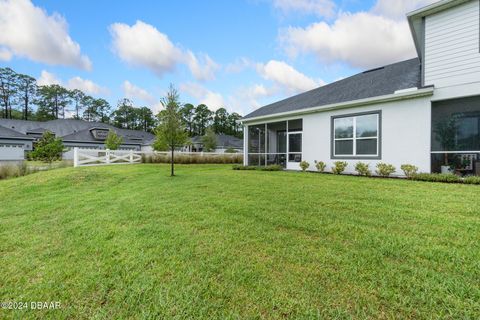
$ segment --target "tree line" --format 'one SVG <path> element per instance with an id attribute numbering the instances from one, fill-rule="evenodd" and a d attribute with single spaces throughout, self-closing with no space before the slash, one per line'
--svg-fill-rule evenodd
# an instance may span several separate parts
<path id="1" fill-rule="evenodd" d="M 70 90 L 57 84 L 38 86 L 36 79 L 28 75 L 18 73 L 8 67 L 0 69 L 0 118 L 12 119 L 35 120 L 41 121 L 70 118 L 96 122 L 108 123 L 120 128 L 153 132 L 159 124 L 163 110 L 155 116 L 148 106 L 136 107 L 131 100 L 125 98 L 118 101 L 115 109 L 105 99 L 92 97 L 77 89 Z M 232 135 L 242 137 L 242 127 L 236 122 L 242 117 L 237 113 L 229 113 L 224 107 L 212 112 L 204 103 L 197 106 L 187 103 L 180 105 L 179 110 L 184 127 L 188 136 L 205 135 L 207 128 L 212 128 L 215 133 Z"/>

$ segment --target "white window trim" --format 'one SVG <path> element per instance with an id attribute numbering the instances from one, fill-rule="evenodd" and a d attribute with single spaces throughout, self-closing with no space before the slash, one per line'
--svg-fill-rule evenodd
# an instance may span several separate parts
<path id="1" fill-rule="evenodd" d="M 331 134 L 332 134 L 331 139 L 331 159 L 380 159 L 381 155 L 381 111 L 374 111 L 362 113 L 333 116 L 331 123 L 332 127 Z M 371 115 L 375 115 L 377 119 L 377 132 L 376 136 L 366 137 L 356 137 L 357 131 L 356 133 L 357 118 L 364 116 L 369 116 Z M 353 136 L 350 138 L 336 138 L 335 135 L 336 121 L 342 119 L 347 119 L 352 117 L 353 121 Z M 371 140 L 376 138 L 377 145 L 376 154 L 357 154 L 357 140 Z M 337 154 L 335 141 L 353 141 L 353 147 L 352 154 Z"/>

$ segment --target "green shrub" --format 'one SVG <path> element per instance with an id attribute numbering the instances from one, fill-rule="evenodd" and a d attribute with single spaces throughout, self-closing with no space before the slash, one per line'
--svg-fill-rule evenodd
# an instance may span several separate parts
<path id="1" fill-rule="evenodd" d="M 336 174 L 340 174 L 345 171 L 345 170 L 348 165 L 348 163 L 343 161 L 336 161 L 335 163 L 334 161 L 334 166 L 331 168 L 333 173 Z"/>
<path id="2" fill-rule="evenodd" d="M 358 174 L 362 176 L 371 176 L 371 171 L 369 168 L 369 164 L 367 163 L 359 162 L 355 164 L 355 169 Z"/>
<path id="3" fill-rule="evenodd" d="M 315 161 L 315 165 L 318 171 L 320 172 L 324 172 L 326 167 L 326 163 L 325 163 L 322 161 Z"/>
<path id="4" fill-rule="evenodd" d="M 434 174 L 426 173 L 420 173 L 412 176 L 412 180 L 421 181 L 433 182 L 454 183 L 461 183 L 462 179 L 459 177 L 453 174 L 442 174 L 432 173 Z"/>
<path id="5" fill-rule="evenodd" d="M 469 176 L 465 178 L 464 179 L 464 183 L 467 184 L 473 184 L 480 185 L 480 176 Z"/>
<path id="6" fill-rule="evenodd" d="M 232 148 L 228 148 L 223 152 L 228 153 L 237 153 L 237 150 L 236 150 Z"/>
<path id="7" fill-rule="evenodd" d="M 311 165 L 306 161 L 303 161 L 299 163 L 300 167 L 304 173 L 309 167 Z"/>
<path id="8" fill-rule="evenodd" d="M 234 170 L 248 170 L 269 171 L 282 171 L 283 169 L 284 168 L 280 165 L 276 165 L 258 166 L 247 166 L 239 165 L 235 165 L 231 168 Z"/>
<path id="9" fill-rule="evenodd" d="M 283 169 L 284 168 L 280 165 L 268 165 L 264 167 L 259 167 L 261 171 L 282 171 Z"/>
<path id="10" fill-rule="evenodd" d="M 412 178 L 418 171 L 418 167 L 414 166 L 415 165 L 406 164 L 402 164 L 401 167 L 401 169 L 404 173 L 407 178 Z"/>
<path id="11" fill-rule="evenodd" d="M 380 176 L 384 177 L 388 177 L 396 171 L 396 169 L 393 165 L 384 163 L 378 163 L 376 167 L 377 168 L 376 173 Z"/>

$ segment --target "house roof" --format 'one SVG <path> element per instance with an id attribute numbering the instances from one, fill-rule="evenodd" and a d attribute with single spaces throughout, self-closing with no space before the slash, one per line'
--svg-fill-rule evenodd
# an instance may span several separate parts
<path id="1" fill-rule="evenodd" d="M 395 93 L 396 91 L 413 88 L 421 88 L 421 65 L 418 58 L 415 58 L 382 67 L 369 70 L 344 79 L 300 94 L 265 106 L 258 109 L 245 116 L 242 120 L 247 120 L 256 117 L 274 115 L 280 113 L 289 112 L 316 107 L 376 97 Z"/>
<path id="2" fill-rule="evenodd" d="M 2 126 L 0 126 L 0 138 L 15 139 L 29 140 L 33 140 L 35 139 L 26 135 L 16 131 L 12 129 L 7 128 Z"/>
<path id="3" fill-rule="evenodd" d="M 243 147 L 243 140 L 239 138 L 230 135 L 220 134 L 216 134 L 216 138 L 217 148 L 220 147 L 227 149 L 227 148 L 242 149 Z M 195 136 L 191 138 L 191 142 L 195 144 L 203 144 L 203 136 Z"/>
<path id="4" fill-rule="evenodd" d="M 145 145 L 154 139 L 154 135 L 150 133 L 142 131 L 117 128 L 109 124 L 94 122 L 90 122 L 82 120 L 68 119 L 60 119 L 42 122 L 36 121 L 17 120 L 9 119 L 0 119 L 0 125 L 23 135 L 30 133 L 42 133 L 47 130 L 53 132 L 57 137 L 61 137 L 65 141 L 75 141 L 94 142 L 99 143 L 99 140 L 94 139 L 90 131 L 92 128 L 111 129 L 117 132 L 124 139 L 124 143 L 129 144 L 138 144 Z"/>

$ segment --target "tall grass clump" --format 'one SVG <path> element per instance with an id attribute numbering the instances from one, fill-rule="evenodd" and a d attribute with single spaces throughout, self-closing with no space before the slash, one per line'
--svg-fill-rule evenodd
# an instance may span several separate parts
<path id="1" fill-rule="evenodd" d="M 21 162 L 23 163 L 9 164 L 0 164 L 0 180 L 5 179 L 18 177 L 26 175 L 37 171 L 37 170 L 30 168 L 28 168 L 25 162 Z"/>
<path id="2" fill-rule="evenodd" d="M 235 154 L 231 153 L 227 154 L 175 154 L 174 159 L 175 163 L 180 164 L 239 164 L 243 163 L 243 154 Z M 144 163 L 170 163 L 170 155 L 163 153 L 153 153 L 151 154 L 144 154 L 142 157 Z"/>

